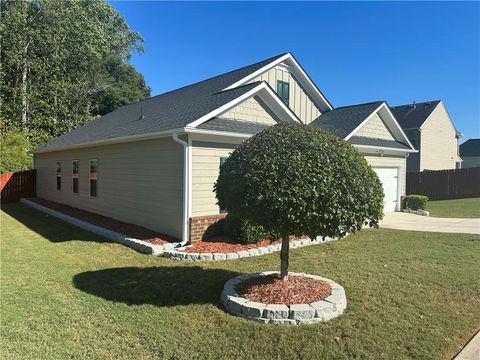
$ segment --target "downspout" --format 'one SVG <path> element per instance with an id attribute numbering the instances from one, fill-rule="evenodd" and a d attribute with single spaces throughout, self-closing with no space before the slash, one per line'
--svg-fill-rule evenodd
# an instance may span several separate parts
<path id="1" fill-rule="evenodd" d="M 184 170 L 183 173 L 183 213 L 182 236 L 182 242 L 175 244 L 175 248 L 184 246 L 188 243 L 189 237 L 189 187 L 189 174 L 190 170 L 189 165 L 189 143 L 179 138 L 177 133 L 173 133 L 173 140 L 183 146 L 183 156 L 184 160 L 183 165 Z"/>

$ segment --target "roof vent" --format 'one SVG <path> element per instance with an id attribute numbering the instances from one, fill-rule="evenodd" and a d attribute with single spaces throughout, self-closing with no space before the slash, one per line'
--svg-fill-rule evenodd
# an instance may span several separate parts
<path id="1" fill-rule="evenodd" d="M 143 111 L 143 107 L 140 108 L 140 113 L 139 120 L 145 119 L 144 118 Z"/>
<path id="2" fill-rule="evenodd" d="M 414 99 L 412 106 L 414 108 L 416 108 L 416 102 Z"/>

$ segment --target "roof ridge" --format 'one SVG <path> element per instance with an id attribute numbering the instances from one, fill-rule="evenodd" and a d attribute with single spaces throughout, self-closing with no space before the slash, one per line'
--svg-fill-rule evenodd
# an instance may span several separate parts
<path id="1" fill-rule="evenodd" d="M 442 101 L 441 99 L 436 99 L 438 100 L 434 100 L 419 102 L 415 102 L 416 107 L 417 106 L 420 105 L 429 104 L 438 103 Z M 399 105 L 391 106 L 391 108 L 395 108 L 407 106 L 411 106 L 414 104 L 412 103 L 407 103 L 409 104 L 405 104 Z"/>
<path id="2" fill-rule="evenodd" d="M 152 99 L 161 96 L 178 91 L 183 90 L 189 87 L 194 86 L 213 79 L 244 69 L 248 67 L 257 65 L 264 62 L 271 62 L 289 53 L 285 52 L 269 58 L 238 68 L 207 78 L 184 86 L 167 91 L 163 93 L 146 98 L 138 101 L 134 103 L 127 104 L 115 110 L 117 110 L 125 106 L 129 106 L 130 105 L 139 103 L 143 101 Z"/>
<path id="3" fill-rule="evenodd" d="M 378 103 L 378 104 L 382 103 L 386 103 L 386 101 L 384 100 L 378 100 L 380 101 L 376 101 L 364 103 L 352 105 L 348 105 L 340 107 L 337 107 L 332 110 L 336 110 L 350 108 L 361 106 L 369 105 Z"/>

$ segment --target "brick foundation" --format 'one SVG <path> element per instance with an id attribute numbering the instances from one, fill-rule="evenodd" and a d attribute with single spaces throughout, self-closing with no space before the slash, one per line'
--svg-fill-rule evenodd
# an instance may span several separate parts
<path id="1" fill-rule="evenodd" d="M 223 220 L 227 214 L 220 214 L 216 215 L 200 216 L 190 218 L 190 241 L 191 243 L 200 241 L 205 240 L 212 236 L 218 235 L 223 233 Z"/>

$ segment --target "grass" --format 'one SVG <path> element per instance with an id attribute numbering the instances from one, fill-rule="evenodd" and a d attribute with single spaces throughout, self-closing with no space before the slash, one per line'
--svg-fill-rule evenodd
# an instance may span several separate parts
<path id="1" fill-rule="evenodd" d="M 450 358 L 480 325 L 480 235 L 426 233 L 391 230 L 366 230 L 340 241 L 293 250 L 290 262 L 291 270 L 322 275 L 339 282 L 346 288 L 348 305 L 344 315 L 327 323 L 294 327 L 263 325 L 228 315 L 219 306 L 219 295 L 226 280 L 240 273 L 278 269 L 278 254 L 225 262 L 185 263 L 137 253 L 120 245 L 114 244 L 20 204 L 4 206 L 1 218 L 1 352 L 4 359 L 126 359 L 339 359 L 352 358 L 399 359 L 414 358 L 429 359 Z"/>
<path id="2" fill-rule="evenodd" d="M 431 216 L 437 217 L 462 218 L 480 218 L 480 198 L 466 198 L 468 199 L 445 200 L 429 201 L 427 204 L 427 211 L 429 211 Z"/>

